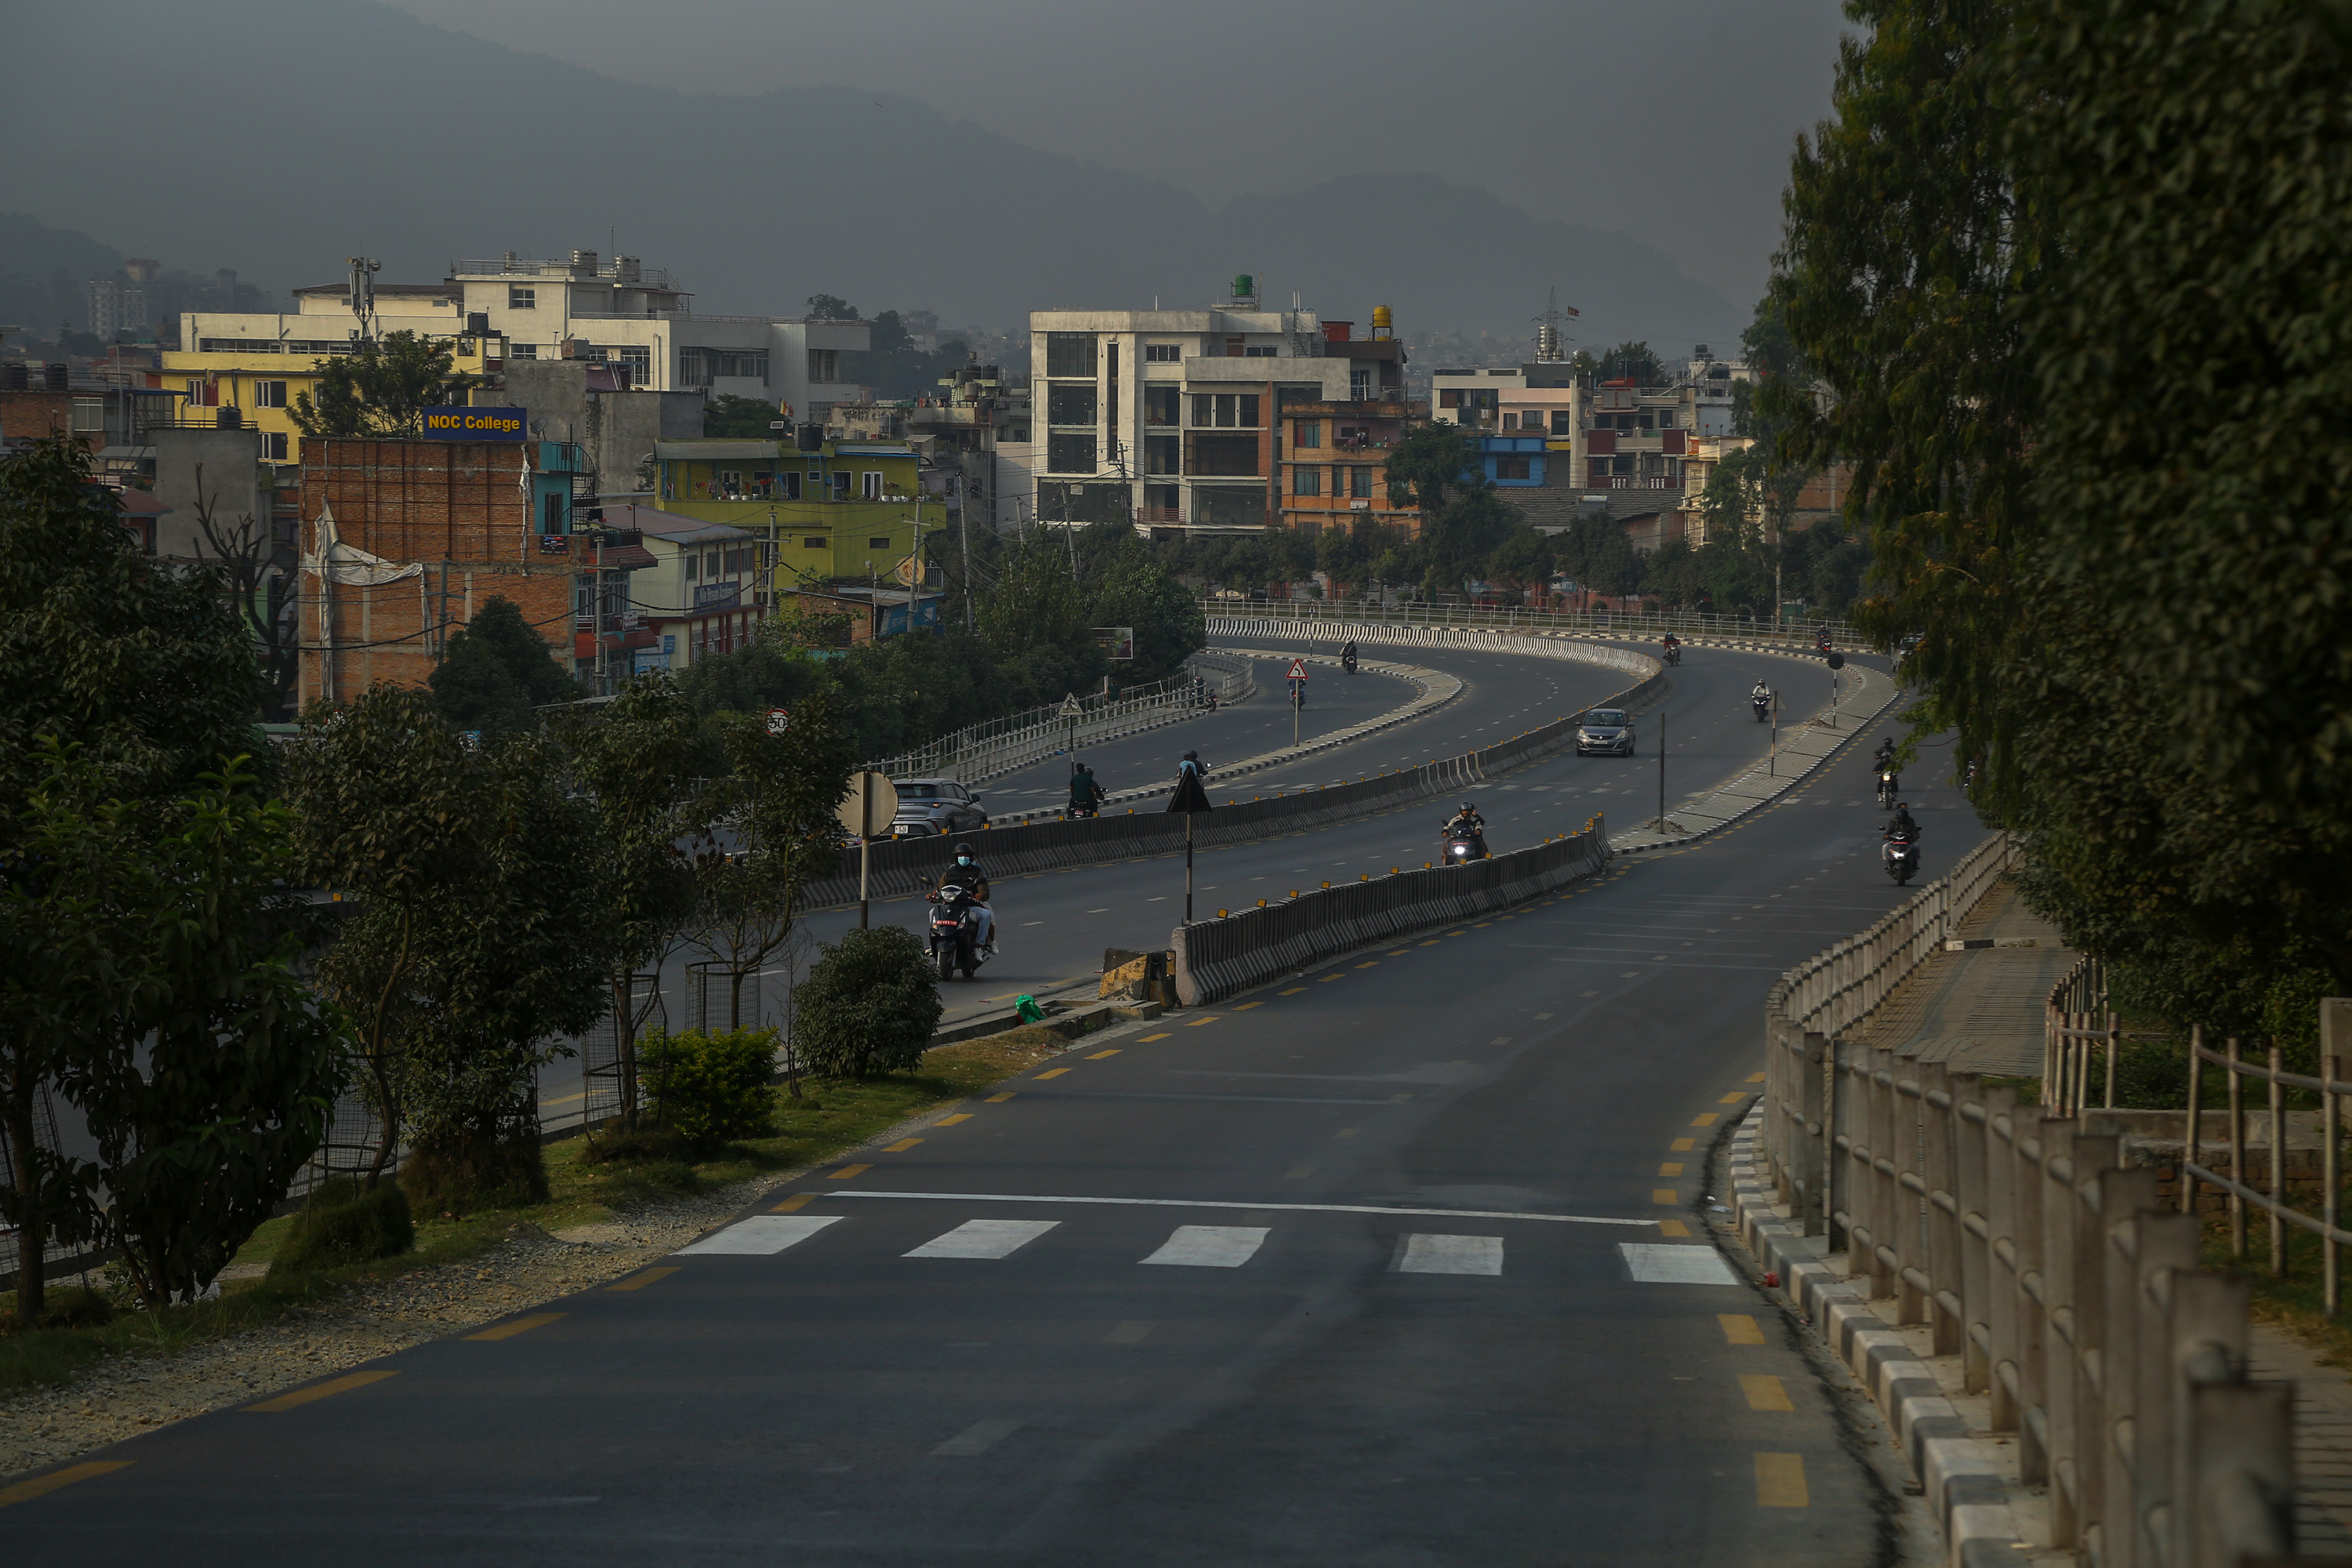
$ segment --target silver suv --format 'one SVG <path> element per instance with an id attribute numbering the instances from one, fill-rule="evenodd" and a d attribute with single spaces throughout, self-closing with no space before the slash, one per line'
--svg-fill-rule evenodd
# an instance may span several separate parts
<path id="1" fill-rule="evenodd" d="M 894 781 L 899 802 L 891 830 L 893 837 L 942 836 L 977 830 L 986 826 L 989 817 L 978 800 L 961 784 L 953 780 L 931 778 Z"/>
<path id="2" fill-rule="evenodd" d="M 1631 716 L 1622 709 L 1595 709 L 1588 711 L 1580 723 L 1576 739 L 1578 755 L 1610 754 L 1630 757 L 1633 754 L 1636 736 Z"/>

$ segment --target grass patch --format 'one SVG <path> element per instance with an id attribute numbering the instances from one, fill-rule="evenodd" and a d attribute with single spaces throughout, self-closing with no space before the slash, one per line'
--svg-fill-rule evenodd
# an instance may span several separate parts
<path id="1" fill-rule="evenodd" d="M 2277 1326 L 2315 1349 L 2326 1364 L 2352 1370 L 2352 1327 L 2341 1319 L 2330 1320 L 2324 1311 L 2322 1238 L 2290 1223 L 2286 1227 L 2286 1278 L 2271 1277 L 2267 1216 L 2250 1207 L 2248 1217 L 2248 1257 L 2241 1262 L 2229 1257 L 2229 1226 L 2225 1216 L 2208 1217 L 2203 1231 L 2203 1262 L 2207 1268 L 2246 1279 L 2251 1290 L 2250 1316 L 2253 1321 Z M 2347 1298 L 2352 1298 L 2352 1247 L 2338 1260 L 2346 1271 Z"/>
<path id="2" fill-rule="evenodd" d="M 616 1212 L 827 1160 L 913 1115 L 989 1087 L 1067 1047 L 1066 1037 L 1048 1026 L 1028 1026 L 1003 1035 L 937 1047 L 926 1054 L 918 1072 L 865 1080 L 805 1080 L 798 1100 L 776 1089 L 775 1133 L 766 1138 L 730 1145 L 706 1159 L 668 1158 L 598 1162 L 585 1160 L 586 1139 L 566 1139 L 545 1149 L 551 1196 L 547 1204 L 456 1215 L 416 1214 L 415 1250 L 397 1258 L 301 1274 L 227 1281 L 215 1300 L 152 1311 L 134 1310 L 118 1299 L 113 1321 L 0 1333 L 0 1393 L 68 1381 L 79 1370 L 108 1356 L 164 1356 L 279 1320 L 290 1312 L 331 1302 L 351 1285 L 475 1258 L 507 1238 L 510 1226 L 526 1222 L 551 1231 L 609 1218 Z M 267 1267 L 295 1225 L 290 1215 L 267 1221 L 241 1248 L 232 1265 Z M 75 1288 L 78 1276 L 51 1281 L 52 1302 Z M 13 1311 L 14 1295 L 0 1294 L 0 1316 Z"/>

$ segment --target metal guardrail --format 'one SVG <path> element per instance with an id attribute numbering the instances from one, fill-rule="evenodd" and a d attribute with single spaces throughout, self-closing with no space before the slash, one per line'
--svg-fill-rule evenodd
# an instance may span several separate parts
<path id="1" fill-rule="evenodd" d="M 1360 601 L 1303 601 L 1209 599 L 1203 604 L 1207 615 L 1318 622 L 1357 622 L 1371 625 L 1430 626 L 1573 633 L 1594 637 L 1656 640 L 1670 633 L 1685 639 L 1702 638 L 1811 647 L 1820 632 L 1829 632 L 1832 647 L 1847 653 L 1876 651 L 1843 620 L 1826 618 L 1780 626 L 1714 613 L 1680 611 L 1646 614 L 1528 606 L 1387 605 Z"/>
<path id="2" fill-rule="evenodd" d="M 1160 727 L 1207 711 L 1198 704 L 1197 689 L 1204 688 L 1222 703 L 1242 700 L 1257 689 L 1248 663 L 1196 654 L 1188 660 L 1188 674 L 1109 698 L 1081 698 L 1085 712 L 1075 721 L 1062 716 L 1058 705 L 1046 705 L 968 727 L 908 752 L 863 764 L 895 779 L 945 777 L 968 784 L 1000 776 L 1078 746 L 1092 745 Z"/>

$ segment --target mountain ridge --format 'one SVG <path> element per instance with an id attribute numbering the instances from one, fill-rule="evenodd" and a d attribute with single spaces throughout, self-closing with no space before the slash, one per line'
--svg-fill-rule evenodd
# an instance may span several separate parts
<path id="1" fill-rule="evenodd" d="M 1101 308 L 1209 300 L 1235 272 L 1257 273 L 1269 300 L 1296 289 L 1325 314 L 1364 321 L 1376 302 L 1395 308 L 1401 331 L 1517 329 L 1555 285 L 1607 337 L 1646 337 L 1662 347 L 1735 336 L 1746 314 L 1631 236 L 1537 219 L 1489 191 L 1429 175 L 1350 175 L 1208 205 L 1175 184 L 1018 143 L 904 95 L 848 87 L 782 88 L 743 96 L 697 95 L 625 82 L 436 27 L 375 0 L 216 0 L 199 9 L 159 0 L 121 0 L 115 6 L 19 13 L 10 25 L 16 79 L 0 102 L 0 136 L 15 146 L 73 153 L 14 159 L 0 174 L 0 204 L 135 254 L 205 257 L 278 289 L 334 279 L 353 250 L 383 259 L 386 277 L 436 277 L 452 256 L 614 247 L 683 276 L 700 311 L 790 313 L 820 290 L 868 309 L 929 307 L 949 322 L 1018 326 L 1029 310 L 1078 300 Z M 256 82 L 263 90 L 206 99 L 194 125 L 173 82 Z M 88 111 L 88 60 L 110 58 L 109 102 Z M 110 47 L 125 36 L 142 40 L 135 58 Z"/>

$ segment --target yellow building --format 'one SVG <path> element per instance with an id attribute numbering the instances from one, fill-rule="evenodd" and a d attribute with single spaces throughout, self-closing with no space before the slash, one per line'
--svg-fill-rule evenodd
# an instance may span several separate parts
<path id="1" fill-rule="evenodd" d="M 945 502 L 922 493 L 917 453 L 904 441 L 826 441 L 818 450 L 802 451 L 792 441 L 715 439 L 657 442 L 658 500 L 661 510 L 751 530 L 770 542 L 778 591 L 834 582 L 889 584 L 899 563 L 922 554 L 922 540 L 946 526 Z"/>
<path id="2" fill-rule="evenodd" d="M 317 384 L 327 358 L 352 351 L 349 339 L 323 339 L 313 342 L 284 341 L 279 353 L 257 349 L 231 352 L 162 351 L 162 370 L 151 374 L 156 385 L 184 397 L 182 418 L 202 422 L 211 409 L 232 408 L 261 433 L 264 460 L 289 464 L 299 462 L 301 436 L 292 417 L 297 397 L 307 394 L 315 404 Z M 485 357 L 484 348 L 496 352 L 499 341 L 459 338 L 448 342 L 456 371 L 479 378 L 497 369 L 499 362 Z"/>

